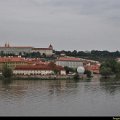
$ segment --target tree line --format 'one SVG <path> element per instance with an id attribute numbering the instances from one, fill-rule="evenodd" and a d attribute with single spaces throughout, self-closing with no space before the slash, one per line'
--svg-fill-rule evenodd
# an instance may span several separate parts
<path id="1" fill-rule="evenodd" d="M 76 51 L 78 50 L 70 51 L 66 51 L 64 50 L 60 51 L 54 50 L 53 53 L 54 51 L 54 55 L 53 55 L 48 58 L 55 58 L 53 59 L 57 58 L 54 56 L 59 56 L 63 53 L 67 56 L 78 57 L 86 59 L 90 59 L 97 60 L 101 62 L 106 60 L 109 59 L 115 59 L 119 57 L 120 57 L 120 51 L 111 52 L 109 51 L 101 51 L 97 50 L 87 51 Z M 44 54 L 41 55 L 39 52 L 34 52 L 30 53 L 26 53 L 22 54 L 24 53 L 19 53 L 20 56 L 28 58 L 44 58 L 48 57 Z M 11 53 L 7 54 L 5 54 L 2 50 L 0 53 L 0 56 L 16 56 L 16 55 Z"/>
<path id="2" fill-rule="evenodd" d="M 87 51 L 76 51 L 78 50 L 70 51 L 66 51 L 62 50 L 64 51 L 54 51 L 55 54 L 59 56 L 60 55 L 63 53 L 68 56 L 79 57 L 86 59 L 91 59 L 100 61 L 104 61 L 108 59 L 115 59 L 119 57 L 120 57 L 120 51 L 111 52 L 109 51 L 101 51 L 97 50 Z"/>
<path id="3" fill-rule="evenodd" d="M 115 60 L 110 59 L 108 60 L 103 62 L 100 67 L 100 74 L 104 77 L 108 77 L 112 75 L 115 75 L 116 77 L 120 77 L 120 63 Z"/>

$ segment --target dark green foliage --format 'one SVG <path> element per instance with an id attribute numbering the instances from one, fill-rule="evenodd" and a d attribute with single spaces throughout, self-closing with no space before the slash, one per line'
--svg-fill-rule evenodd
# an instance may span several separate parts
<path id="1" fill-rule="evenodd" d="M 106 77 L 114 74 L 118 76 L 120 73 L 120 63 L 119 63 L 116 61 L 112 59 L 111 60 L 107 60 L 104 62 L 102 64 L 100 68 L 100 71 L 101 75 L 105 76 Z"/>
<path id="2" fill-rule="evenodd" d="M 116 60 L 110 59 L 112 60 L 107 60 L 103 63 L 102 63 L 101 67 L 104 67 L 102 66 L 107 67 L 111 68 L 112 72 L 114 73 L 118 72 L 116 71 L 117 69 L 116 68 L 118 64 Z"/>
<path id="3" fill-rule="evenodd" d="M 75 80 L 79 80 L 80 78 L 78 73 L 76 73 L 73 78 Z"/>
<path id="4" fill-rule="evenodd" d="M 118 51 L 115 52 L 103 51 L 94 50 L 85 52 L 86 51 L 78 51 L 74 50 L 74 51 L 54 51 L 55 54 L 59 56 L 62 52 L 63 52 L 68 56 L 81 57 L 81 58 L 90 59 L 97 60 L 101 62 L 106 60 L 109 59 L 115 59 L 119 57 L 120 57 L 120 52 Z"/>
<path id="5" fill-rule="evenodd" d="M 120 72 L 116 74 L 116 78 L 119 78 L 120 80 Z"/>
<path id="6" fill-rule="evenodd" d="M 60 71 L 56 69 L 54 69 L 54 73 L 55 75 L 59 74 Z"/>
<path id="7" fill-rule="evenodd" d="M 88 78 L 93 77 L 90 75 L 92 75 L 91 71 L 87 70 L 86 69 L 84 74 L 86 74 Z"/>
<path id="8" fill-rule="evenodd" d="M 1 51 L 0 54 L 1 57 L 7 56 L 5 57 L 11 56 L 15 56 L 15 54 L 11 53 L 4 53 L 4 51 Z"/>
<path id="9" fill-rule="evenodd" d="M 21 56 L 23 57 L 30 58 L 41 58 L 41 54 L 38 52 L 34 52 L 30 53 L 25 53 Z"/>
<path id="10" fill-rule="evenodd" d="M 65 66 L 64 69 L 65 69 L 67 74 L 69 74 L 71 71 L 72 73 L 76 72 L 76 69 L 75 69 Z"/>
<path id="11" fill-rule="evenodd" d="M 107 77 L 111 75 L 112 73 L 112 71 L 110 67 L 103 67 L 105 66 L 101 67 L 100 72 L 101 75 L 105 77 Z"/>
<path id="12" fill-rule="evenodd" d="M 4 65 L 2 70 L 2 74 L 4 78 L 11 78 L 13 76 L 13 72 L 11 68 L 10 68 L 6 65 Z"/>

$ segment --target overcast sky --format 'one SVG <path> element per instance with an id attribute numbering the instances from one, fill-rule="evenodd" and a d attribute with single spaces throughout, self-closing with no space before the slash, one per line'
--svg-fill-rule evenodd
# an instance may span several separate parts
<path id="1" fill-rule="evenodd" d="M 3 46 L 5 42 L 9 42 L 12 45 L 21 45 L 37 47 L 47 47 L 51 43 L 56 50 L 90 50 L 94 49 L 97 50 L 108 50 L 113 51 L 120 50 L 120 0 L 0 0 L 0 46 Z"/>

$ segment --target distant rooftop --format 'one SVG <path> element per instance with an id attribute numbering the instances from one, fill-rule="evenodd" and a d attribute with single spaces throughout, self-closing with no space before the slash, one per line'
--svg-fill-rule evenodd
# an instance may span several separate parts
<path id="1" fill-rule="evenodd" d="M 17 57 L 0 57 L 0 63 L 3 62 L 25 62 L 25 58 Z"/>
<path id="2" fill-rule="evenodd" d="M 80 58 L 70 57 L 61 57 L 56 60 L 58 61 L 78 61 L 78 63 L 81 59 Z"/>

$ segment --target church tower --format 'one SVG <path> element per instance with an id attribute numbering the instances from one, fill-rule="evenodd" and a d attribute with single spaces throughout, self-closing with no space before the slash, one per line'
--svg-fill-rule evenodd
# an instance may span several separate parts
<path id="1" fill-rule="evenodd" d="M 53 50 L 53 47 L 50 43 L 49 48 Z"/>
<path id="2" fill-rule="evenodd" d="M 7 43 L 5 43 L 5 47 L 7 47 Z"/>
<path id="3" fill-rule="evenodd" d="M 9 43 L 6 42 L 5 45 L 5 47 L 10 47 Z"/>

